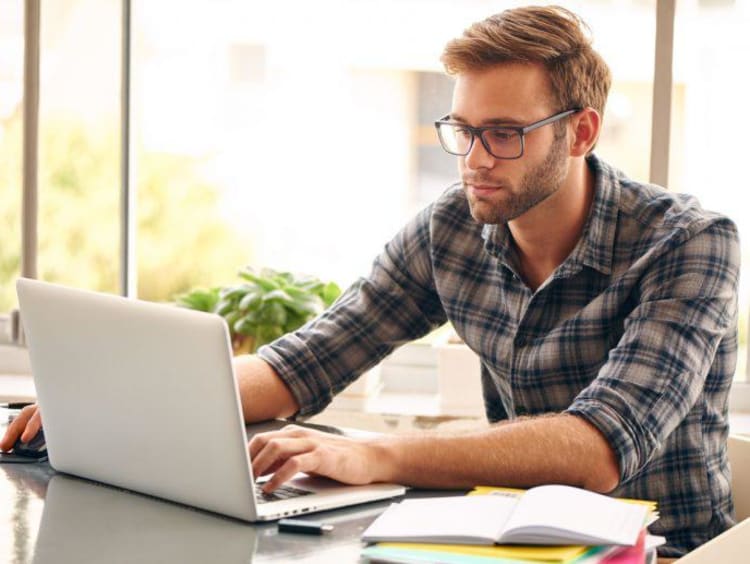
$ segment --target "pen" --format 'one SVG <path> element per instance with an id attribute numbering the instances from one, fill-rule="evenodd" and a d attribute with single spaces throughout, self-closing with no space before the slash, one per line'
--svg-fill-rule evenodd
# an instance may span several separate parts
<path id="1" fill-rule="evenodd" d="M 29 405 L 33 405 L 33 402 L 6 402 L 0 403 L 0 407 L 12 410 L 19 410 Z"/>
<path id="2" fill-rule="evenodd" d="M 324 524 L 318 521 L 310 521 L 294 519 L 281 519 L 278 523 L 278 531 L 281 532 L 298 533 L 314 535 L 321 535 L 334 529 L 333 525 Z"/>

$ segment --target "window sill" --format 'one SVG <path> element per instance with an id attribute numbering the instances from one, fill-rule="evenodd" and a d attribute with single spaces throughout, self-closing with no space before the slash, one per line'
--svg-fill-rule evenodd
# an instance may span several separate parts
<path id="1" fill-rule="evenodd" d="M 739 382 L 735 381 L 732 386 L 729 396 L 729 406 L 730 412 L 745 412 L 750 413 L 750 382 Z"/>
<path id="2" fill-rule="evenodd" d="M 442 405 L 440 394 L 432 393 L 402 392 L 382 391 L 365 398 L 336 398 L 324 413 L 330 415 L 339 415 L 344 417 L 348 414 L 356 414 L 371 418 L 400 418 L 439 422 L 469 420 L 485 422 L 485 416 L 483 408 L 476 406 L 459 407 Z M 732 434 L 750 434 L 750 410 L 731 407 L 729 415 L 730 430 Z M 735 384 L 735 388 L 741 387 L 745 388 L 742 393 L 750 393 L 750 384 Z M 730 407 L 736 402 L 730 400 Z"/>
<path id="3" fill-rule="evenodd" d="M 5 403 L 28 402 L 32 402 L 36 400 L 36 391 L 34 386 L 33 379 L 30 374 L 10 374 L 0 373 L 0 402 Z"/>
<path id="4" fill-rule="evenodd" d="M 372 414 L 418 416 L 433 417 L 484 417 L 484 409 L 477 405 L 455 406 L 446 406 L 441 399 L 441 395 L 437 393 L 392 391 L 386 390 L 367 397 L 336 397 L 328 410 L 355 411 Z"/>
<path id="5" fill-rule="evenodd" d="M 31 375 L 31 368 L 28 349 L 24 347 L 12 344 L 0 343 L 0 374 L 6 374 Z"/>
<path id="6" fill-rule="evenodd" d="M 27 348 L 11 344 L 3 343 L 0 347 L 0 402 L 24 402 L 35 401 L 36 392 L 31 374 L 31 367 Z"/>

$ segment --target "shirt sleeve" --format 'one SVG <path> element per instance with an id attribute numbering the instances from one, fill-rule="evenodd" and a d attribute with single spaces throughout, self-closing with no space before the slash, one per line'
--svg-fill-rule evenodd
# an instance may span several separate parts
<path id="1" fill-rule="evenodd" d="M 269 363 L 287 385 L 300 406 L 299 416 L 308 416 L 319 412 L 332 400 L 333 396 L 400 345 L 423 335 L 447 320 L 434 286 L 430 248 L 430 217 L 432 208 L 428 207 L 398 233 L 374 262 L 370 275 L 357 281 L 322 315 L 299 329 L 258 350 L 258 355 Z"/>
<path id="2" fill-rule="evenodd" d="M 682 422 L 703 391 L 721 341 L 736 332 L 737 316 L 737 289 L 739 274 L 739 241 L 735 225 L 726 218 L 708 223 L 692 234 L 685 230 L 650 253 L 651 264 L 637 284 L 633 299 L 638 303 L 624 320 L 623 334 L 594 381 L 577 396 L 567 411 L 585 418 L 603 433 L 615 451 L 620 463 L 620 482 L 624 483 L 637 474 L 658 451 L 672 431 Z M 709 382 L 708 386 L 729 386 L 726 382 Z M 725 372 L 712 377 L 732 378 Z"/>

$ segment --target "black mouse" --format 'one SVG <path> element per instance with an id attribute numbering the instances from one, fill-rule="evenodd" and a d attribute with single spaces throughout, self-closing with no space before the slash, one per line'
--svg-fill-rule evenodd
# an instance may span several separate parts
<path id="1" fill-rule="evenodd" d="M 21 456 L 33 458 L 42 458 L 47 456 L 46 442 L 43 429 L 40 429 L 32 439 L 27 442 L 22 442 L 20 436 L 13 445 L 12 453 Z"/>

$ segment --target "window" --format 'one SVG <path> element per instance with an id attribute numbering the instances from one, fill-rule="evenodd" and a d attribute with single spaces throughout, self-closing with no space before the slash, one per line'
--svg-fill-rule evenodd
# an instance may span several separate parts
<path id="1" fill-rule="evenodd" d="M 20 214 L 22 189 L 21 156 L 22 137 L 20 104 L 23 88 L 23 41 L 24 37 L 23 16 L 23 3 L 19 0 L 0 0 L 0 12 L 3 16 L 0 20 L 0 163 L 0 222 L 3 226 L 3 234 L 0 238 L 0 312 L 7 312 L 17 304 L 13 282 L 20 274 L 21 238 Z"/>
<path id="2" fill-rule="evenodd" d="M 726 214 L 737 223 L 742 243 L 742 251 L 739 301 L 741 346 L 738 357 L 737 379 L 747 381 L 747 334 L 750 296 L 750 208 L 737 203 L 745 201 L 747 146 L 746 137 L 750 127 L 750 115 L 746 110 L 746 94 L 750 87 L 750 76 L 745 72 L 746 56 L 750 51 L 750 37 L 747 32 L 750 21 L 750 2 L 742 0 L 681 0 L 677 4 L 675 27 L 673 108 L 670 162 L 670 176 L 675 190 L 696 195 L 704 207 Z"/>
<path id="3" fill-rule="evenodd" d="M 46 4 L 41 12 L 38 198 L 38 271 L 40 278 L 96 290 L 117 292 L 119 192 L 119 48 L 120 12 L 119 1 L 71 0 Z M 0 311 L 7 311 L 16 305 L 14 280 L 20 273 L 22 127 L 23 115 L 23 56 L 24 2 L 3 0 L 0 39 L 0 151 L 4 165 L 0 169 L 0 213 L 3 217 L 4 233 L 0 257 Z"/>
<path id="4" fill-rule="evenodd" d="M 175 6 L 167 2 L 136 2 L 134 10 L 133 101 L 139 207 L 139 294 L 149 299 L 165 299 L 192 286 L 227 281 L 243 263 L 301 270 L 347 284 L 368 271 L 372 258 L 409 217 L 456 179 L 455 159 L 439 150 L 431 123 L 449 108 L 453 80 L 443 75 L 438 58 L 444 41 L 459 33 L 473 15 L 483 17 L 488 7 L 482 2 L 340 2 L 256 4 L 227 0 L 218 11 L 213 2 L 180 4 L 180 26 L 171 25 Z M 598 44 L 613 66 L 617 80 L 607 118 L 610 126 L 600 150 L 644 178 L 648 171 L 652 43 L 644 39 L 625 55 L 619 45 L 628 40 L 623 20 L 653 36 L 653 2 L 580 4 L 583 16 L 589 18 Z M 388 28 L 388 41 L 383 41 L 382 30 Z M 611 9 L 622 12 L 612 19 Z"/>
<path id="5" fill-rule="evenodd" d="M 118 292 L 119 222 L 120 193 L 119 188 L 120 159 L 119 140 L 120 102 L 120 2 L 116 0 L 70 0 L 66 2 L 43 3 L 41 14 L 38 199 L 38 273 L 40 278 L 94 290 Z"/>
<path id="6" fill-rule="evenodd" d="M 456 179 L 455 159 L 439 150 L 431 123 L 449 108 L 452 80 L 442 74 L 439 57 L 443 44 L 495 8 L 482 0 L 323 0 L 313 3 L 298 0 L 258 3 L 239 0 L 133 1 L 131 41 L 132 183 L 136 191 L 136 220 L 138 297 L 162 301 L 195 286 L 234 282 L 236 271 L 246 264 L 305 272 L 346 285 L 368 271 L 373 257 L 410 216 Z M 42 278 L 97 290 L 117 292 L 120 210 L 119 176 L 121 0 L 68 0 L 42 6 L 39 198 L 39 273 Z M 741 97 L 749 84 L 740 69 L 747 46 L 748 2 L 737 0 L 680 0 L 675 24 L 670 189 L 697 194 L 706 207 L 729 213 L 746 233 L 748 220 L 734 202 L 747 120 Z M 580 0 L 565 4 L 589 22 L 596 47 L 611 66 L 614 80 L 597 153 L 638 180 L 648 180 L 656 19 L 656 0 Z M 19 275 L 19 215 L 23 31 L 23 1 L 0 0 L 0 159 L 0 210 L 8 233 L 0 247 L 0 312 L 14 308 L 13 280 Z M 742 276 L 742 342 L 745 346 L 750 277 Z M 522 0 L 503 3 L 503 7 L 529 3 Z"/>

